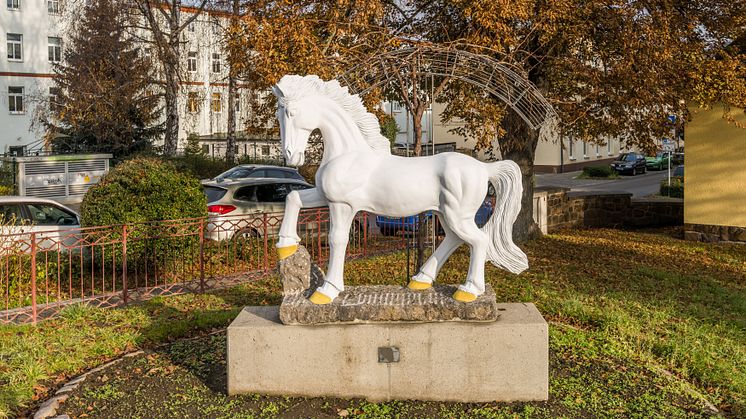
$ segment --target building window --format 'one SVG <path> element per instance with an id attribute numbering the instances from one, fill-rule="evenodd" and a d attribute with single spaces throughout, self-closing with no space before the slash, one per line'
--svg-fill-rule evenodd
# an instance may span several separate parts
<path id="1" fill-rule="evenodd" d="M 574 142 L 572 137 L 570 137 L 568 138 L 569 146 L 568 148 L 569 152 L 569 157 L 570 159 L 574 159 Z"/>
<path id="2" fill-rule="evenodd" d="M 199 101 L 198 96 L 196 92 L 189 92 L 188 94 L 187 105 L 187 112 L 191 113 L 195 113 L 199 112 Z"/>
<path id="3" fill-rule="evenodd" d="M 266 145 L 262 145 L 264 146 L 261 146 L 261 154 L 264 156 L 268 156 L 270 153 L 270 146 Z"/>
<path id="4" fill-rule="evenodd" d="M 60 108 L 59 99 L 60 93 L 60 89 L 56 87 L 49 87 L 49 94 L 48 98 L 49 104 L 49 110 L 53 112 L 57 112 Z"/>
<path id="5" fill-rule="evenodd" d="M 49 15 L 50 14 L 60 14 L 60 0 L 47 0 L 47 6 Z"/>
<path id="6" fill-rule="evenodd" d="M 391 106 L 392 112 L 400 112 L 401 110 L 401 105 L 399 102 L 393 101 L 392 103 L 391 101 Z"/>
<path id="7" fill-rule="evenodd" d="M 212 22 L 212 30 L 213 34 L 220 34 L 221 32 L 221 27 L 219 21 L 216 19 L 215 18 Z"/>
<path id="8" fill-rule="evenodd" d="M 583 141 L 583 157 L 585 158 L 589 157 L 587 155 L 587 142 L 585 141 Z"/>
<path id="9" fill-rule="evenodd" d="M 196 72 L 197 70 L 197 52 L 195 51 L 192 51 L 188 52 L 188 71 L 191 72 Z"/>
<path id="10" fill-rule="evenodd" d="M 61 57 L 62 39 L 58 37 L 48 37 L 48 58 L 50 62 L 56 63 L 61 61 Z"/>
<path id="11" fill-rule="evenodd" d="M 234 100 L 234 108 L 236 113 L 240 112 L 240 102 L 241 98 L 240 94 L 236 94 Z"/>
<path id="12" fill-rule="evenodd" d="M 611 140 L 608 140 L 607 143 L 607 151 L 608 155 L 612 155 L 612 149 Z"/>
<path id="13" fill-rule="evenodd" d="M 219 113 L 222 111 L 221 94 L 219 93 L 214 93 L 212 94 L 211 103 L 211 109 L 213 113 Z"/>
<path id="14" fill-rule="evenodd" d="M 20 8 L 20 0 L 7 0 L 7 8 L 10 10 L 19 10 Z"/>
<path id="15" fill-rule="evenodd" d="M 195 32 L 195 22 L 193 21 L 189 23 L 187 28 L 188 30 L 188 32 Z"/>
<path id="16" fill-rule="evenodd" d="M 8 90 L 9 97 L 8 95 L 9 112 L 12 114 L 24 114 L 24 105 L 23 101 L 24 91 L 24 87 L 10 86 Z"/>
<path id="17" fill-rule="evenodd" d="M 23 38 L 21 34 L 7 33 L 7 54 L 8 60 L 17 61 L 22 61 L 22 40 Z"/>
<path id="18" fill-rule="evenodd" d="M 600 150 L 600 146 L 597 142 L 596 147 L 596 155 L 597 157 L 601 156 Z"/>
<path id="19" fill-rule="evenodd" d="M 221 54 L 219 53 L 213 53 L 212 56 L 212 72 L 215 73 L 219 73 L 221 70 Z"/>

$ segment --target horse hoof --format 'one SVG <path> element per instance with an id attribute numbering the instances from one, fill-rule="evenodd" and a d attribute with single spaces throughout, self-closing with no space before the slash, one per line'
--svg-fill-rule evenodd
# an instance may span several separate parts
<path id="1" fill-rule="evenodd" d="M 309 297 L 309 301 L 317 305 L 324 305 L 329 304 L 333 301 L 332 300 L 331 298 L 317 291 L 316 291 Z"/>
<path id="2" fill-rule="evenodd" d="M 471 302 L 477 299 L 477 296 L 473 294 L 460 290 L 456 290 L 456 291 L 453 295 L 453 299 L 457 301 L 466 303 Z"/>
<path id="3" fill-rule="evenodd" d="M 414 280 L 410 280 L 407 286 L 409 289 L 414 290 L 424 290 L 428 289 L 432 287 L 432 283 L 427 282 L 423 282 Z"/>
<path id="4" fill-rule="evenodd" d="M 281 260 L 287 258 L 293 254 L 297 251 L 298 245 L 296 245 L 298 244 L 284 247 L 278 247 L 277 250 L 278 258 Z"/>

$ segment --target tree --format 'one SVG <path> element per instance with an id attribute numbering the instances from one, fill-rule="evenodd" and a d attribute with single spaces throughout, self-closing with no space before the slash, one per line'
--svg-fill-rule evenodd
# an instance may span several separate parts
<path id="1" fill-rule="evenodd" d="M 509 64 L 540 89 L 559 113 L 558 134 L 586 141 L 602 143 L 609 137 L 623 138 L 627 145 L 649 150 L 654 146 L 654 140 L 668 133 L 667 115 L 679 111 L 681 99 L 692 99 L 704 103 L 719 101 L 743 108 L 745 104 L 744 54 L 728 47 L 744 33 L 746 15 L 743 3 L 714 0 L 694 0 L 689 2 L 623 1 L 607 0 L 550 2 L 543 0 L 525 0 L 513 2 L 475 2 L 463 0 L 423 0 L 413 2 L 418 11 L 410 27 L 422 37 L 434 42 L 459 41 L 472 46 L 473 52 L 485 53 Z M 516 161 L 522 168 L 524 192 L 522 210 L 514 230 L 517 239 L 527 239 L 539 232 L 532 219 L 533 167 L 536 147 L 542 133 L 532 130 L 515 112 L 477 90 L 462 83 L 453 83 L 449 87 L 446 117 L 466 120 L 461 132 L 475 139 L 479 147 L 485 147 L 498 138 L 497 144 L 504 158 Z"/>
<path id="2" fill-rule="evenodd" d="M 226 147 L 226 161 L 234 164 L 236 151 L 236 101 L 238 94 L 238 90 L 237 79 L 239 75 L 240 66 L 233 60 L 228 60 L 229 65 L 228 86 L 228 113 Z M 234 28 L 238 26 L 238 21 L 241 17 L 241 13 L 240 0 L 231 0 L 231 6 L 230 27 Z M 229 39 L 235 31 L 229 30 L 226 34 L 226 39 Z"/>
<path id="3" fill-rule="evenodd" d="M 181 70 L 182 66 L 181 57 L 181 35 L 189 25 L 193 23 L 208 5 L 208 0 L 199 0 L 194 4 L 190 4 L 189 10 L 190 14 L 186 19 L 182 19 L 182 0 L 135 0 L 135 5 L 143 20 L 143 25 L 139 28 L 146 31 L 149 35 L 140 41 L 155 45 L 155 57 L 158 61 L 161 80 L 153 80 L 163 87 L 163 97 L 165 101 L 165 125 L 163 155 L 172 156 L 176 154 L 178 143 L 179 121 L 178 98 L 182 79 Z"/>
<path id="4" fill-rule="evenodd" d="M 149 59 L 143 55 L 128 32 L 129 23 L 120 3 L 115 0 L 96 0 L 86 5 L 80 21 L 66 48 L 63 61 L 54 67 L 54 86 L 49 108 L 40 117 L 42 125 L 46 127 L 48 141 L 52 149 L 59 152 L 90 151 L 110 152 L 119 157 L 148 149 L 152 140 L 163 131 L 158 121 L 160 109 L 158 96 L 152 92 L 150 82 L 152 67 Z"/>

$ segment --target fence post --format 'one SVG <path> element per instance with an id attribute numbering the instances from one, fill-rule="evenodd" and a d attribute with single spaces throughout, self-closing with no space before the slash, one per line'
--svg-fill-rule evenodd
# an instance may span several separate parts
<path id="1" fill-rule="evenodd" d="M 321 208 L 317 209 L 317 243 L 317 253 L 316 251 L 317 257 L 317 264 L 320 266 L 322 263 L 321 230 Z"/>
<path id="2" fill-rule="evenodd" d="M 266 211 L 263 215 L 263 231 L 264 253 L 264 269 L 265 273 L 269 271 L 268 256 L 268 217 Z"/>
<path id="3" fill-rule="evenodd" d="M 36 283 L 37 279 L 36 260 L 37 252 L 36 233 L 32 232 L 30 236 L 31 240 L 31 277 L 32 317 L 33 324 L 36 324 L 37 320 L 37 303 L 36 299 L 37 295 L 37 285 Z"/>
<path id="4" fill-rule="evenodd" d="M 368 213 L 367 212 L 363 212 L 363 256 L 366 257 L 367 255 L 367 237 L 368 221 L 367 217 Z"/>
<path id="5" fill-rule="evenodd" d="M 122 279 L 123 277 L 122 296 L 125 306 L 128 302 L 128 278 L 127 255 L 127 246 L 128 234 L 127 225 L 123 225 L 122 238 L 123 236 L 122 245 Z"/>
<path id="6" fill-rule="evenodd" d="M 200 262 L 199 260 L 200 270 L 200 292 L 204 293 L 205 289 L 205 282 L 204 259 L 204 227 L 206 220 L 202 220 L 200 223 L 199 234 L 199 248 L 200 246 L 199 254 Z"/>

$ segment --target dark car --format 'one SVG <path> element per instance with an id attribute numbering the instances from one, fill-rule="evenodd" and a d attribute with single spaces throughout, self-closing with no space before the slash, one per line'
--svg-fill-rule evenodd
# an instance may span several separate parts
<path id="1" fill-rule="evenodd" d="M 626 153 L 623 153 L 614 161 L 610 165 L 612 169 L 621 174 L 627 173 L 633 175 L 633 176 L 639 173 L 646 173 L 646 161 L 645 156 L 634 152 L 630 152 Z"/>
<path id="2" fill-rule="evenodd" d="M 239 165 L 228 170 L 212 179 L 212 181 L 219 182 L 230 180 L 236 180 L 254 178 L 294 179 L 306 182 L 305 179 L 298 173 L 297 169 L 288 167 L 265 165 Z M 208 182 L 203 180 L 203 183 Z"/>

